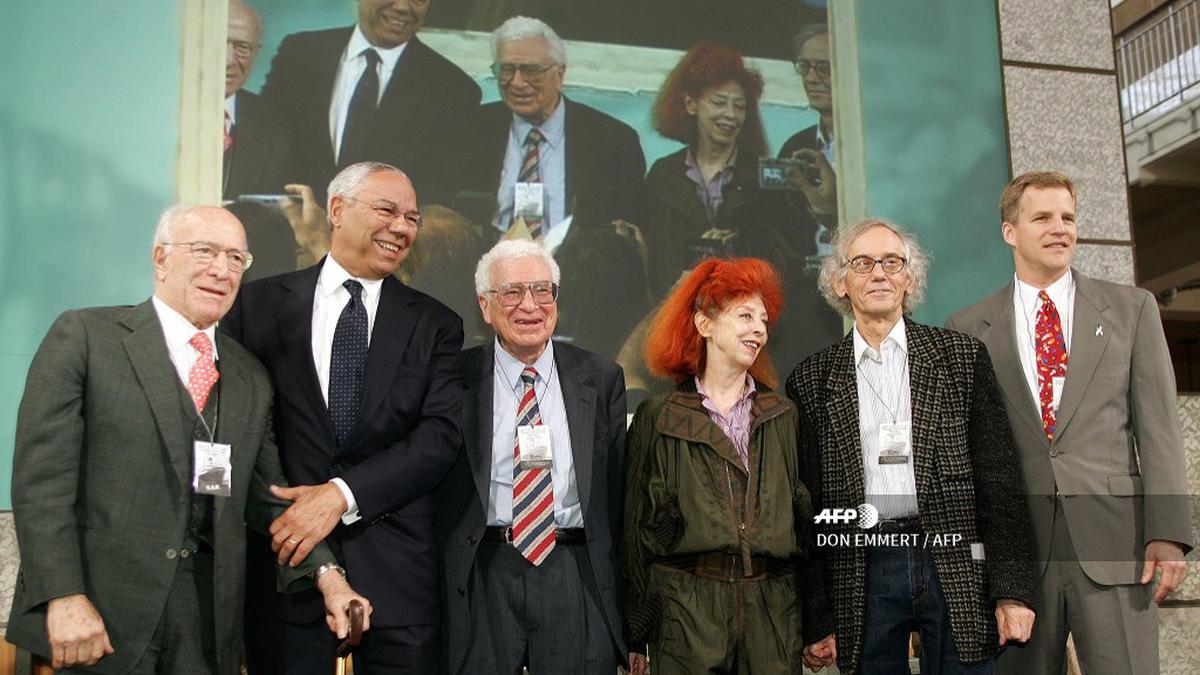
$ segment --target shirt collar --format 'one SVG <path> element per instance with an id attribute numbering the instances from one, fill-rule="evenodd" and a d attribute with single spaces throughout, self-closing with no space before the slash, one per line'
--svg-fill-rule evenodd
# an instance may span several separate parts
<path id="1" fill-rule="evenodd" d="M 343 64 L 348 63 L 360 57 L 364 49 L 374 49 L 380 56 L 385 74 L 391 72 L 395 67 L 408 43 L 406 42 L 391 48 L 384 48 L 372 45 L 362 32 L 360 26 L 356 24 L 343 57 Z"/>
<path id="2" fill-rule="evenodd" d="M 229 117 L 231 124 L 236 125 L 237 121 L 237 113 L 236 115 L 237 107 L 237 92 L 225 98 L 224 103 L 224 108 L 225 112 Z"/>
<path id="3" fill-rule="evenodd" d="M 505 381 L 514 387 L 514 391 L 520 384 L 520 377 L 526 365 L 504 349 L 496 336 L 494 340 L 494 349 L 497 365 L 503 373 Z M 553 346 L 553 340 L 549 340 L 545 349 L 532 366 L 538 372 L 538 380 L 547 381 L 553 368 L 554 361 Z"/>
<path id="4" fill-rule="evenodd" d="M 1024 307 L 1027 313 L 1032 313 L 1042 306 L 1038 296 L 1041 290 L 1021 280 L 1014 274 L 1015 291 L 1018 295 L 1018 306 Z M 1061 306 L 1069 300 L 1069 294 L 1072 284 L 1072 272 L 1069 268 L 1064 275 L 1044 289 L 1051 300 L 1057 306 Z"/>
<path id="5" fill-rule="evenodd" d="M 864 358 L 870 358 L 877 361 L 882 361 L 882 354 L 875 351 L 861 335 L 856 322 L 853 329 L 854 342 L 855 364 L 861 363 Z M 881 343 L 880 353 L 887 348 L 889 342 L 899 348 L 902 354 L 907 353 L 907 342 L 905 321 L 902 317 L 896 323 Z"/>
<path id="6" fill-rule="evenodd" d="M 694 154 L 693 148 L 689 145 L 686 151 L 685 160 L 686 174 L 695 182 L 699 184 L 703 183 L 702 173 Z M 733 172 L 735 167 L 739 149 L 735 147 L 726 166 L 714 176 L 714 182 L 725 174 Z"/>
<path id="7" fill-rule="evenodd" d="M 566 100 L 560 95 L 559 101 L 553 113 L 537 127 L 542 133 L 547 144 L 553 148 L 558 148 L 564 138 Z M 513 112 L 513 130 L 518 144 L 523 144 L 530 131 L 535 125 Z"/>
<path id="8" fill-rule="evenodd" d="M 816 126 L 816 139 L 819 146 L 823 148 L 832 143 L 833 140 L 831 131 L 829 137 L 826 137 L 819 119 Z"/>
<path id="9" fill-rule="evenodd" d="M 327 255 L 321 270 L 318 282 L 318 293 L 328 298 L 338 291 L 348 279 L 356 279 L 363 287 L 365 296 L 371 296 L 378 293 L 383 281 L 382 279 L 366 279 L 354 277 L 348 272 L 336 261 L 332 254 Z"/>
<path id="10" fill-rule="evenodd" d="M 152 297 L 152 302 L 164 334 L 169 352 L 173 352 L 185 346 L 197 332 L 205 333 L 213 347 L 213 354 L 214 360 L 218 359 L 215 336 L 216 323 L 202 330 L 198 329 L 177 311 L 156 295 Z"/>
<path id="11" fill-rule="evenodd" d="M 745 393 L 739 398 L 738 402 L 744 401 L 752 396 L 756 393 L 756 386 L 754 378 L 747 373 L 746 376 L 746 382 Z M 703 401 L 709 401 L 709 396 L 702 386 L 700 377 L 697 374 L 694 379 L 697 392 L 701 397 Z"/>

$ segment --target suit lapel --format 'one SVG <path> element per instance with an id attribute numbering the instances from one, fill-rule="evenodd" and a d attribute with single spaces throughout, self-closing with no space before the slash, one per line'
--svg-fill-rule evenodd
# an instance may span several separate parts
<path id="1" fill-rule="evenodd" d="M 231 464 L 246 467 L 242 473 L 234 471 L 232 481 L 249 480 L 254 462 L 238 461 L 247 458 L 246 453 L 257 454 L 258 448 L 239 447 L 239 442 L 244 439 L 244 433 L 248 426 L 247 412 L 252 409 L 251 388 L 242 359 L 230 349 L 225 348 L 231 341 L 218 331 L 217 336 L 217 347 L 219 362 L 223 364 L 218 384 L 219 390 L 218 428 L 217 433 L 218 442 L 232 444 Z M 219 523 L 225 504 L 230 500 L 218 497 L 215 501 L 214 523 Z"/>
<path id="2" fill-rule="evenodd" d="M 338 69 L 354 28 L 352 26 L 328 34 L 328 41 L 320 51 L 309 60 L 313 84 L 312 95 L 322 103 L 312 106 L 311 131 L 319 134 L 320 144 L 330 166 L 335 164 L 336 151 L 329 130 L 329 102 L 333 97 Z M 312 186 L 319 191 L 323 191 L 326 186 Z"/>
<path id="3" fill-rule="evenodd" d="M 929 492 L 929 483 L 934 473 L 934 458 L 939 449 L 934 439 L 939 422 L 943 414 L 941 392 L 947 391 L 950 383 L 945 381 L 945 371 L 934 362 L 938 355 L 927 328 L 905 318 L 908 345 L 909 379 L 912 419 L 913 457 L 918 501 Z M 920 511 L 925 512 L 929 505 L 923 504 Z"/>
<path id="4" fill-rule="evenodd" d="M 285 300 L 277 326 L 277 338 L 291 366 L 291 372 L 308 403 L 315 419 L 319 419 L 330 448 L 334 446 L 334 434 L 312 355 L 312 313 L 318 278 L 324 260 L 316 265 L 301 272 L 289 287 L 289 294 Z"/>
<path id="5" fill-rule="evenodd" d="M 1107 300 L 1090 279 L 1072 270 L 1076 291 L 1073 309 L 1074 315 L 1071 319 L 1071 341 L 1066 380 L 1061 402 L 1056 417 L 1055 440 L 1059 439 L 1078 408 L 1091 381 L 1109 340 L 1109 333 L 1096 334 L 1097 328 L 1105 323 L 1105 312 L 1108 308 Z"/>
<path id="6" fill-rule="evenodd" d="M 580 367 L 572 354 L 565 349 L 556 347 L 554 351 L 560 386 L 562 392 L 571 442 L 572 457 L 581 508 L 586 523 L 591 486 L 595 417 L 595 407 L 596 393 L 590 372 Z"/>
<path id="7" fill-rule="evenodd" d="M 1037 438 L 1045 439 L 1038 407 L 1031 396 L 1017 347 L 1015 329 L 1015 308 L 1012 300 L 1014 292 L 1013 281 L 1008 284 L 996 297 L 990 315 L 984 319 L 986 326 L 979 336 L 987 346 L 994 365 L 994 370 L 1003 392 L 1017 416 Z"/>
<path id="8" fill-rule="evenodd" d="M 564 106 L 565 180 L 564 202 L 566 206 L 566 215 L 574 215 L 577 205 L 574 200 L 579 192 L 576 187 L 583 184 L 588 179 L 583 161 L 590 153 L 586 147 L 575 147 L 586 142 L 594 135 L 587 130 L 577 128 L 581 122 L 575 104 L 571 102 L 564 96 L 562 102 Z"/>
<path id="9" fill-rule="evenodd" d="M 380 298 L 372 331 L 366 366 L 366 377 L 359 412 L 355 426 L 343 447 L 351 446 L 359 433 L 368 426 L 367 422 L 384 397 L 414 331 L 418 316 L 408 308 L 408 299 L 405 287 L 393 277 L 389 276 L 383 280 Z"/>
<path id="10" fill-rule="evenodd" d="M 832 451 L 832 455 L 823 462 L 823 471 L 826 475 L 835 476 L 845 471 L 850 494 L 862 499 L 865 493 L 863 459 L 859 426 L 859 405 L 854 361 L 853 336 L 851 332 L 842 340 L 832 356 L 833 363 L 826 384 L 826 412 L 833 438 L 833 448 L 822 448 L 822 452 Z"/>
<path id="11" fill-rule="evenodd" d="M 463 406 L 463 434 L 467 457 L 476 490 L 484 514 L 486 515 L 489 501 L 489 483 L 493 460 L 492 451 L 493 402 L 494 398 L 493 383 L 494 343 L 490 343 L 477 351 L 477 360 L 470 365 L 470 372 L 464 380 L 464 401 L 475 403 Z"/>
<path id="12" fill-rule="evenodd" d="M 230 151 L 234 160 L 229 163 L 229 175 L 225 182 L 229 185 L 243 185 L 256 182 L 263 171 L 263 163 L 267 155 L 265 143 L 267 136 L 263 129 L 256 128 L 254 111 L 256 103 L 251 93 L 239 89 L 236 96 L 236 119 L 234 129 L 234 144 Z"/>
<path id="13" fill-rule="evenodd" d="M 185 427 L 180 406 L 180 380 L 168 353 L 164 334 L 152 304 L 148 301 L 133 309 L 125 325 L 132 331 L 123 341 L 129 358 L 151 408 L 160 435 L 181 486 L 190 486 L 190 462 L 191 448 L 187 447 L 182 431 Z"/>
<path id="14" fill-rule="evenodd" d="M 419 106 L 425 101 L 425 97 L 413 95 L 418 83 L 419 72 L 422 68 L 423 52 L 424 46 L 417 37 L 413 37 L 402 54 L 393 71 L 380 102 L 377 114 L 373 117 L 373 135 L 382 134 L 393 134 L 410 126 L 410 119 Z M 417 138 L 410 134 L 408 146 Z"/>

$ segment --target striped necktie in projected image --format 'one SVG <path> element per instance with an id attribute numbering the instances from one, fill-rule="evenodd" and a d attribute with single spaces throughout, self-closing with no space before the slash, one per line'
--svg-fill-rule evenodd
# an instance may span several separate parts
<path id="1" fill-rule="evenodd" d="M 1043 426 L 1048 440 L 1053 441 L 1055 435 L 1057 410 L 1054 405 L 1053 396 L 1053 381 L 1055 377 L 1066 377 L 1068 358 L 1059 313 L 1047 293 L 1043 289 L 1038 296 L 1042 303 L 1037 313 L 1036 326 L 1036 361 L 1039 386 L 1039 404 Z"/>
<path id="2" fill-rule="evenodd" d="M 520 461 L 520 452 L 518 443 L 514 448 L 514 470 L 512 542 L 517 551 L 534 565 L 540 565 L 554 548 L 556 539 L 554 520 L 554 502 L 551 472 L 549 468 L 522 468 Z M 528 425 L 539 426 L 542 422 L 534 385 L 537 373 L 533 367 L 526 367 L 521 374 L 523 390 L 518 406 L 517 417 L 517 428 Z"/>
<path id="3" fill-rule="evenodd" d="M 527 183 L 540 183 L 542 179 L 540 173 L 540 161 L 539 146 L 545 139 L 544 135 L 538 128 L 534 127 L 529 131 L 523 144 L 524 158 L 518 176 L 518 182 Z M 543 216 L 526 215 L 525 220 L 531 238 L 537 240 L 541 233 L 543 221 Z M 515 219 L 518 214 L 513 214 Z"/>

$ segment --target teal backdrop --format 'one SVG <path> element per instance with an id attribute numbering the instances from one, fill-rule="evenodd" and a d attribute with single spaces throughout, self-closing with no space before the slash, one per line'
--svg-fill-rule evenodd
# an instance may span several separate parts
<path id="1" fill-rule="evenodd" d="M 123 0 L 102 2 L 5 2 L 0 28 L 0 154 L 0 350 L 0 509 L 11 509 L 10 480 L 16 414 L 31 357 L 54 318 L 65 309 L 93 305 L 130 304 L 148 298 L 151 292 L 150 244 L 157 215 L 174 197 L 180 67 L 180 18 L 177 3 L 161 0 Z"/>

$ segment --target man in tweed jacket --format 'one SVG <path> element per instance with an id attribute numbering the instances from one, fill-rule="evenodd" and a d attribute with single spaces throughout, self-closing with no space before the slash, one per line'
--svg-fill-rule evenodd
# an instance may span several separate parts
<path id="1" fill-rule="evenodd" d="M 987 350 L 979 340 L 903 318 L 923 299 L 927 260 L 912 237 L 886 221 L 868 220 L 842 229 L 820 276 L 822 290 L 833 307 L 855 319 L 855 329 L 839 343 L 805 360 L 789 377 L 786 390 L 801 411 L 801 468 L 818 516 L 818 553 L 825 557 L 828 597 L 805 604 L 805 661 L 814 666 L 837 658 L 843 673 L 891 673 L 906 666 L 909 633 L 919 629 L 922 639 L 921 672 L 991 673 L 993 655 L 1007 642 L 1028 640 L 1032 625 L 1033 552 L 1028 513 L 1020 491 L 1018 459 Z M 860 516 L 852 520 L 822 509 L 855 509 Z M 821 609 L 832 609 L 833 625 L 820 625 Z"/>

